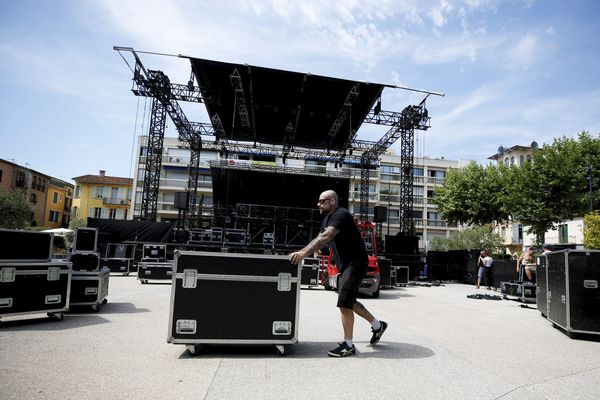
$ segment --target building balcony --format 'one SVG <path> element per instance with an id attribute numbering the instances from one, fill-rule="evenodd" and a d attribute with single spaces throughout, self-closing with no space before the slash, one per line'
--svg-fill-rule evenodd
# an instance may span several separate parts
<path id="1" fill-rule="evenodd" d="M 124 205 L 126 206 L 130 204 L 130 200 L 126 198 L 116 198 L 108 197 L 104 197 L 102 198 L 104 206 L 105 205 Z"/>

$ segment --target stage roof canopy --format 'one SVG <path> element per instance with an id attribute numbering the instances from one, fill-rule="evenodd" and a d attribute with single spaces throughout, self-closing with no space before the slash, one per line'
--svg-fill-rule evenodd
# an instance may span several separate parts
<path id="1" fill-rule="evenodd" d="M 352 137 L 352 132 L 356 132 L 382 92 L 384 85 L 267 68 L 241 64 L 228 63 L 203 59 L 191 58 L 192 68 L 197 80 L 208 113 L 212 121 L 216 113 L 220 117 L 226 139 L 278 145 L 302 146 L 335 150 L 342 150 Z M 349 97 L 352 105 L 345 117 L 339 118 L 344 112 L 344 104 Z M 357 95 L 348 95 L 354 86 Z"/>

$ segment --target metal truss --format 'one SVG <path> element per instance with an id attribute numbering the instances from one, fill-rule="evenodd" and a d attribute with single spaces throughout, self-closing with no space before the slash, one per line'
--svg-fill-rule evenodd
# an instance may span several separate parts
<path id="1" fill-rule="evenodd" d="M 161 166 L 162 158 L 164 133 L 166 125 L 166 110 L 163 104 L 156 98 L 152 102 L 152 111 L 150 119 L 144 176 L 140 214 L 138 218 L 144 220 L 152 221 L 156 220 L 157 207 Z"/>
<path id="2" fill-rule="evenodd" d="M 272 163 L 259 163 L 237 162 L 233 162 L 225 160 L 215 160 L 209 162 L 210 167 L 213 168 L 250 171 L 259 171 L 263 172 L 293 175 L 301 175 L 322 176 L 340 178 L 349 178 L 350 174 L 349 171 L 338 170 L 329 170 L 321 171 L 308 169 L 283 166 Z"/>

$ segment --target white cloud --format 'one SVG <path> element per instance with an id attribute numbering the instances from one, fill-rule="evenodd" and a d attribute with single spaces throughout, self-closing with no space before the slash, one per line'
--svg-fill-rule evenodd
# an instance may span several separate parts
<path id="1" fill-rule="evenodd" d="M 506 67 L 507 68 L 514 71 L 525 70 L 527 69 L 537 61 L 541 53 L 539 40 L 537 36 L 530 33 L 518 41 L 514 47 L 508 51 Z"/>

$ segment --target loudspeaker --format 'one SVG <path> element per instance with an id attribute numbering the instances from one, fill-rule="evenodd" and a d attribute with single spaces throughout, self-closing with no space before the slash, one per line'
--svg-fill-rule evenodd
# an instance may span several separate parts
<path id="1" fill-rule="evenodd" d="M 379 222 L 383 222 L 387 221 L 387 207 L 381 206 L 375 206 L 374 209 L 374 222 L 378 223 Z"/>
<path id="2" fill-rule="evenodd" d="M 188 210 L 188 193 L 186 192 L 175 192 L 174 203 L 174 207 L 178 209 L 179 210 Z"/>

